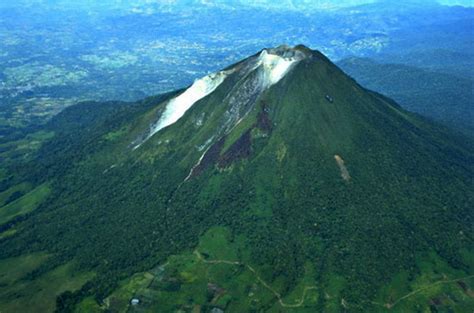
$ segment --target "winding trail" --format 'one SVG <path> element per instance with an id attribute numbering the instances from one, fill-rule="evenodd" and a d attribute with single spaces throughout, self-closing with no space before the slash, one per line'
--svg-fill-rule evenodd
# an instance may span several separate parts
<path id="1" fill-rule="evenodd" d="M 403 300 L 408 298 L 423 291 L 432 287 L 436 285 L 453 283 L 458 281 L 470 279 L 474 278 L 474 274 L 469 276 L 463 277 L 450 280 L 441 280 L 425 286 L 419 288 L 399 298 L 395 301 L 392 303 L 380 304 L 382 303 L 372 302 L 375 304 L 383 306 L 389 309 L 390 309 L 394 307 Z"/>
<path id="2" fill-rule="evenodd" d="M 318 288 L 315 286 L 306 286 L 303 291 L 301 299 L 295 303 L 291 304 L 285 303 L 282 298 L 281 294 L 271 287 L 268 283 L 263 280 L 253 267 L 247 264 L 236 261 L 220 260 L 208 260 L 204 259 L 200 252 L 197 250 L 195 250 L 194 253 L 200 261 L 204 263 L 211 264 L 225 264 L 237 266 L 244 266 L 253 273 L 257 280 L 259 282 L 267 289 L 272 293 L 273 293 L 278 300 L 279 304 L 283 307 L 288 308 L 295 308 L 303 306 L 308 291 L 312 290 L 316 290 Z"/>

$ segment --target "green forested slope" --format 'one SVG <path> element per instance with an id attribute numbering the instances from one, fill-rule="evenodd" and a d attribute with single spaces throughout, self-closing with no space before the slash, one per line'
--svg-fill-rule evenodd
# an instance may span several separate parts
<path id="1" fill-rule="evenodd" d="M 455 74 L 445 73 L 441 69 L 431 70 L 398 64 L 383 64 L 369 59 L 357 58 L 351 58 L 337 62 L 342 69 L 365 87 L 382 93 L 394 99 L 408 110 L 444 123 L 450 127 L 464 132 L 470 135 L 474 134 L 474 99 L 473 101 L 474 84 L 471 76 L 460 72 Z"/>
<path id="2" fill-rule="evenodd" d="M 223 99 L 238 82 L 236 74 L 225 81 L 215 92 L 198 102 L 176 123 L 162 130 L 135 150 L 131 143 L 147 129 L 169 95 L 112 110 L 105 109 L 94 119 L 85 118 L 93 107 L 85 104 L 65 110 L 49 126 L 57 135 L 42 146 L 31 162 L 9 171 L 15 175 L 10 184 L 27 181 L 36 184 L 48 183 L 51 193 L 36 210 L 3 226 L 2 232 L 16 231 L 0 239 L 0 263 L 31 253 L 47 253 L 48 260 L 24 272 L 24 281 L 35 282 L 66 264 L 90 278 L 81 288 L 70 288 L 58 298 L 57 310 L 63 312 L 123 311 L 166 312 L 185 311 L 206 312 L 218 307 L 228 312 L 404 312 L 422 310 L 469 312 L 474 306 L 472 293 L 473 255 L 472 247 L 474 150 L 472 141 L 452 134 L 445 128 L 406 111 L 384 96 L 365 90 L 318 52 L 311 52 L 311 56 L 299 63 L 285 78 L 258 97 L 247 115 L 226 134 L 216 132 L 232 107 Z M 9 304 L 13 284 L 0 285 L 0 303 Z M 128 307 L 132 296 L 142 299 L 140 306 Z M 210 138 L 209 149 L 200 148 Z"/>

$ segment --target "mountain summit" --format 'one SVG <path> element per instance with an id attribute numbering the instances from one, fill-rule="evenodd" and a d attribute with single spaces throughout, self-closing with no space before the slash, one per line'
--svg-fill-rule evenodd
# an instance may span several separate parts
<path id="1" fill-rule="evenodd" d="M 291 48 L 287 46 L 282 46 L 272 49 L 264 49 L 259 54 L 255 55 L 232 67 L 222 71 L 208 75 L 195 81 L 193 85 L 176 97 L 168 101 L 165 105 L 157 120 L 153 125 L 144 139 L 139 140 L 139 144 L 135 148 L 162 129 L 174 123 L 186 113 L 195 103 L 214 92 L 221 85 L 227 80 L 232 81 L 232 88 L 226 92 L 226 95 L 222 102 L 229 107 L 228 112 L 228 116 L 220 127 L 228 131 L 251 110 L 262 93 L 272 86 L 277 83 L 296 65 L 301 61 L 305 59 L 313 56 L 307 48 L 302 46 Z"/>
<path id="2" fill-rule="evenodd" d="M 14 261 L 26 252 L 48 255 L 48 262 L 39 264 L 28 277 L 36 280 L 66 265 L 89 277 L 82 286 L 61 295 L 56 302 L 58 311 L 90 311 L 192 312 L 407 312 L 426 309 L 467 311 L 474 306 L 472 295 L 473 252 L 472 248 L 474 149 L 471 141 L 458 137 L 442 127 L 408 112 L 386 97 L 363 88 L 320 53 L 303 46 L 281 47 L 264 50 L 221 71 L 196 80 L 189 88 L 132 104 L 118 103 L 86 103 L 65 110 L 47 126 L 56 135 L 38 151 L 35 163 L 18 170 L 17 184 L 27 182 L 40 186 L 48 185 L 51 192 L 38 208 L 27 215 L 3 220 L 0 258 Z"/>

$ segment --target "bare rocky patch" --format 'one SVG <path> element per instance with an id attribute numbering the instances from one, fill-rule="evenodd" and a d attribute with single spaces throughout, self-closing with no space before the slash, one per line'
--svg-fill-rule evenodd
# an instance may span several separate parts
<path id="1" fill-rule="evenodd" d="M 338 166 L 339 166 L 341 174 L 341 176 L 345 181 L 349 181 L 351 177 L 350 176 L 349 172 L 346 167 L 345 164 L 344 160 L 338 155 L 335 155 L 334 157 Z"/>

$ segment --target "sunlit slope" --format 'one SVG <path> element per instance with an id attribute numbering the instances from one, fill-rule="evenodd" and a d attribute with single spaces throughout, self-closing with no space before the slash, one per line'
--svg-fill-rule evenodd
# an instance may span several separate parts
<path id="1" fill-rule="evenodd" d="M 26 253 L 45 252 L 50 256 L 41 274 L 74 260 L 78 272 L 97 274 L 80 291 L 64 294 L 58 301 L 60 311 L 77 309 L 157 311 L 159 307 L 165 312 L 220 309 L 230 312 L 268 311 L 273 312 L 373 312 L 435 308 L 467 313 L 472 306 L 472 267 L 473 145 L 469 140 L 456 137 L 443 128 L 405 111 L 388 98 L 364 89 L 318 52 L 301 47 L 268 49 L 225 69 L 225 78 L 208 93 L 191 103 L 179 118 L 158 129 L 167 109 L 190 89 L 129 105 L 124 104 L 88 119 L 92 104 L 79 106 L 63 112 L 50 125 L 57 135 L 42 147 L 34 163 L 18 169 L 17 180 L 41 184 L 46 177 L 51 190 L 46 202 L 14 226 L 20 230 L 0 241 L 0 256 L 7 261 Z M 128 308 L 131 298 L 136 295 L 145 300 L 140 307 Z M 216 299 L 208 284 L 219 286 L 223 293 Z M 426 287 L 429 293 L 414 292 Z M 144 284 L 155 276 L 154 283 Z"/>

